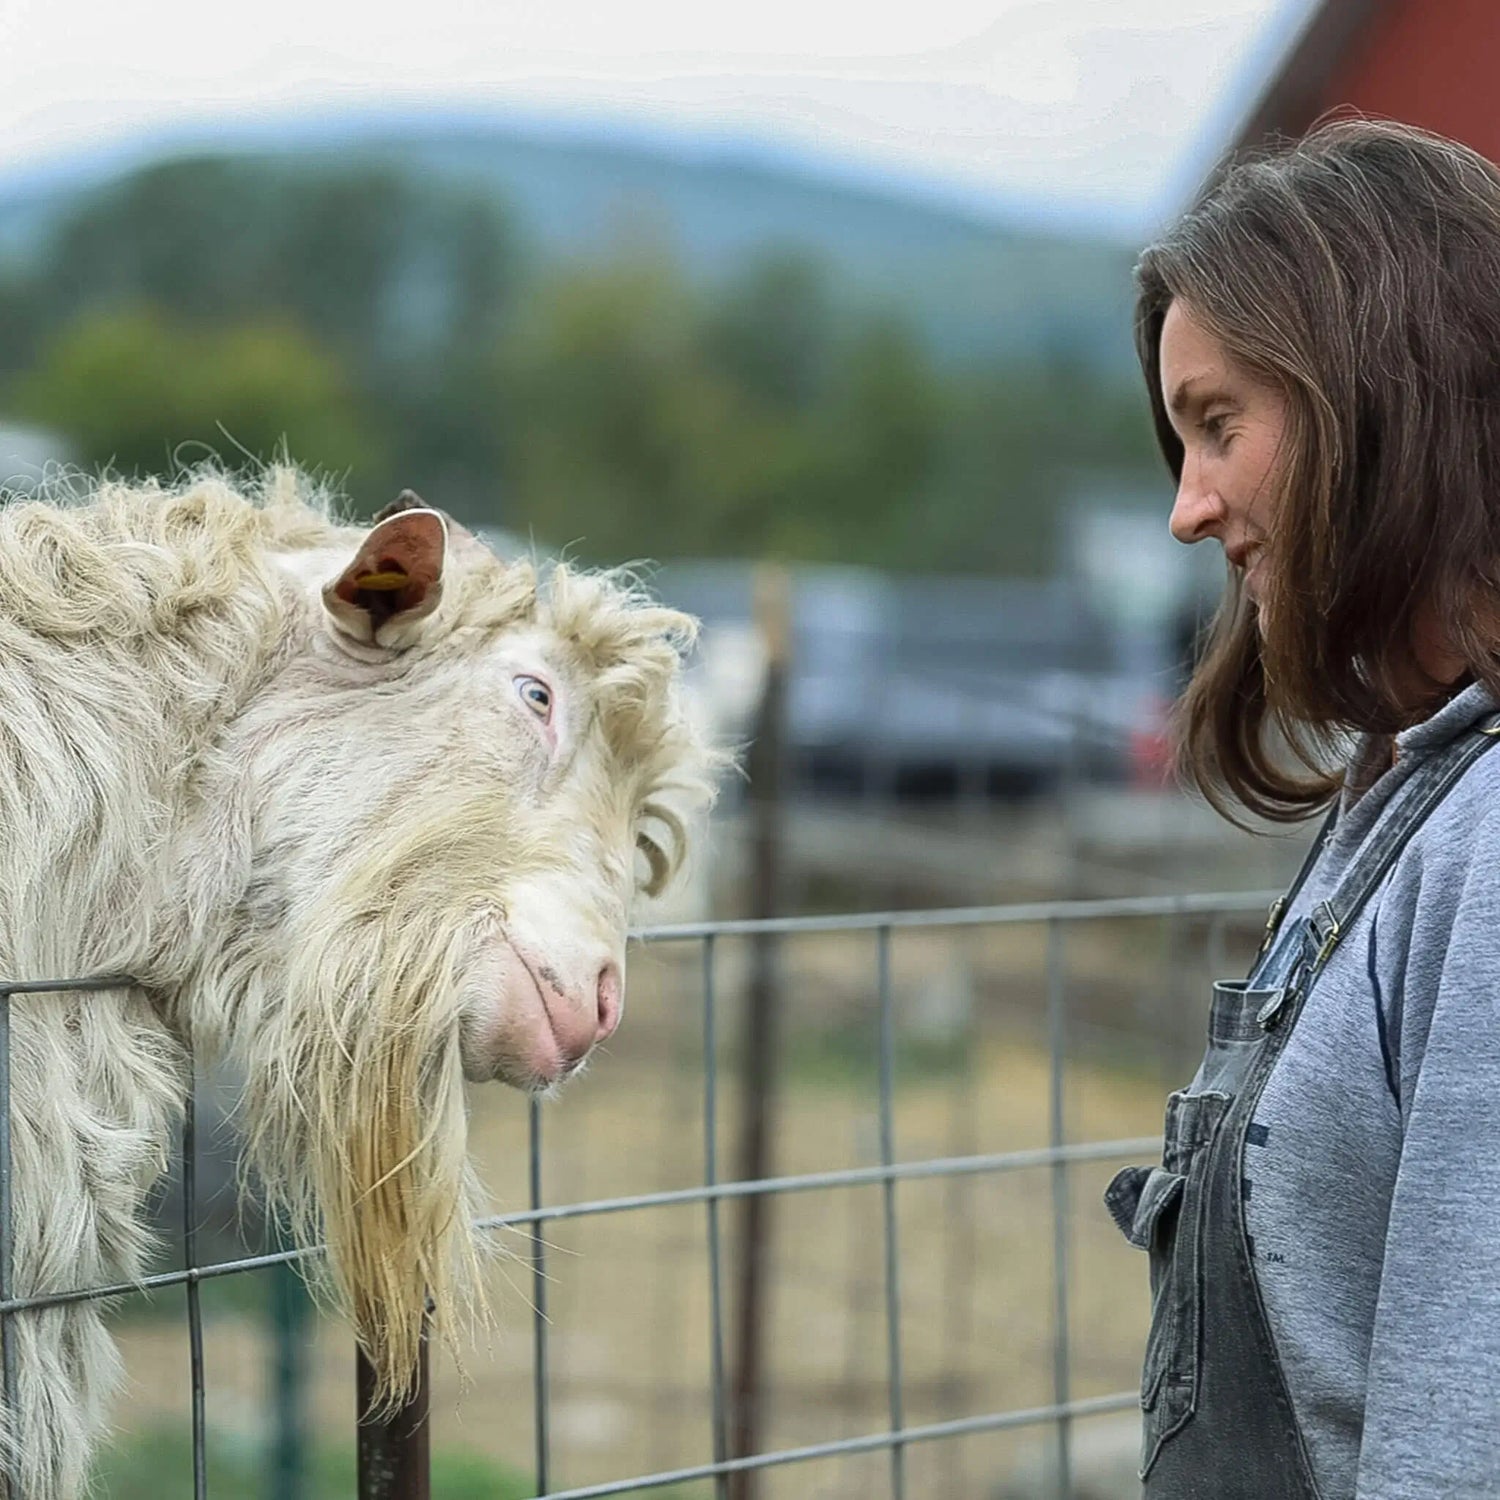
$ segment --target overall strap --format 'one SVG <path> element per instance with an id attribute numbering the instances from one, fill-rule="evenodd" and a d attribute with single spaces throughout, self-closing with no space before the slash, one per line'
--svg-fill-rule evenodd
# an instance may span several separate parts
<path id="1" fill-rule="evenodd" d="M 1336 800 L 1324 820 L 1289 888 L 1271 904 L 1262 938 L 1255 961 L 1258 968 L 1277 936 L 1285 913 L 1293 904 L 1318 861 L 1332 834 L 1338 818 L 1339 807 Z"/>
<path id="2" fill-rule="evenodd" d="M 1390 812 L 1380 821 L 1332 893 L 1313 908 L 1305 925 L 1304 948 L 1289 988 L 1306 988 L 1313 981 L 1416 832 L 1472 764 L 1500 739 L 1500 713 L 1489 715 L 1415 771 Z"/>

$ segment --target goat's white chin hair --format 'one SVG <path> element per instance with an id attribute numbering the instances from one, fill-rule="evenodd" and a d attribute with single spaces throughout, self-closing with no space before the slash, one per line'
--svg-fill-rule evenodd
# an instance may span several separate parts
<path id="1" fill-rule="evenodd" d="M 470 1228 L 479 1200 L 468 1161 L 455 956 L 462 943 L 398 912 L 387 912 L 379 922 L 342 922 L 288 946 L 294 954 L 276 1004 L 250 1004 L 234 1048 L 248 1075 L 245 1102 L 249 1159 L 304 1244 L 324 1240 L 329 1248 L 324 1285 L 349 1320 L 377 1375 L 376 1406 L 388 1410 L 410 1394 L 429 1298 L 431 1327 L 451 1345 L 459 1325 L 485 1312 L 478 1276 L 479 1247 Z"/>

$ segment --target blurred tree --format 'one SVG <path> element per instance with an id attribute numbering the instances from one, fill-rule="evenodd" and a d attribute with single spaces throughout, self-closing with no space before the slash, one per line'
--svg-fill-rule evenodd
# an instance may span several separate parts
<path id="1" fill-rule="evenodd" d="M 232 457 L 233 440 L 264 454 L 284 436 L 299 460 L 352 471 L 353 498 L 372 508 L 408 484 L 469 522 L 530 530 L 544 546 L 574 545 L 589 559 L 751 554 L 918 569 L 1031 572 L 1053 565 L 1060 500 L 1108 475 L 1127 489 L 1158 473 L 1144 403 L 1133 386 L 1059 353 L 1023 364 L 939 367 L 909 318 L 913 299 L 869 307 L 824 264 L 788 250 L 767 255 L 712 286 L 693 283 L 658 239 L 636 235 L 585 260 L 542 268 L 523 262 L 509 218 L 490 188 L 385 165 L 369 157 L 206 157 L 155 164 L 81 200 L 41 257 L 0 277 L 0 383 L 10 376 L 11 413 L 60 427 L 88 461 L 159 470 L 182 441 L 204 442 Z"/>
<path id="2" fill-rule="evenodd" d="M 706 311 L 703 338 L 706 357 L 737 383 L 749 398 L 772 408 L 793 409 L 810 405 L 824 396 L 837 329 L 826 268 L 802 255 L 785 252 L 763 256 L 725 286 Z"/>
<path id="3" fill-rule="evenodd" d="M 150 166 L 85 199 L 60 228 L 34 278 L 36 291 L 52 323 L 91 309 L 151 304 L 204 322 L 269 316 L 289 317 L 348 359 L 381 368 L 437 356 L 458 336 L 470 342 L 498 335 L 516 277 L 517 257 L 508 222 L 493 197 L 370 161 L 338 164 L 249 157 L 182 158 Z"/>
<path id="4" fill-rule="evenodd" d="M 62 328 L 72 337 L 92 314 L 99 342 L 144 336 L 135 309 L 160 309 L 159 327 L 232 330 L 299 329 L 322 349 L 306 382 L 294 382 L 280 403 L 266 390 L 254 400 L 267 420 L 222 419 L 238 439 L 257 451 L 273 409 L 301 460 L 323 463 L 325 453 L 358 455 L 357 497 L 374 507 L 393 481 L 442 494 L 456 508 L 491 520 L 498 451 L 489 392 L 476 392 L 471 371 L 492 362 L 515 295 L 519 258 L 508 218 L 492 194 L 370 162 L 203 157 L 154 164 L 83 200 L 58 230 L 46 254 L 0 289 L 0 376 L 22 374 L 58 357 Z M 107 427 L 118 452 L 148 453 L 147 467 L 163 464 L 162 432 L 217 438 L 211 423 L 201 432 L 206 405 L 160 412 L 118 390 L 109 399 L 121 418 L 143 423 L 132 439 L 104 416 L 69 415 L 70 432 L 80 424 Z M 329 360 L 337 360 L 345 426 L 361 411 L 359 445 L 330 440 Z M 306 421 L 291 421 L 297 391 L 306 391 L 319 405 Z M 312 455 L 294 435 L 310 425 L 327 436 Z M 379 464 L 368 435 L 382 434 Z"/>
<path id="5" fill-rule="evenodd" d="M 1123 497 L 1160 487 L 1160 469 L 1146 403 L 1134 385 L 1107 378 L 1076 364 L 1056 360 L 1049 364 L 1001 365 L 975 370 L 954 381 L 938 448 L 938 475 L 931 493 L 905 516 L 906 534 L 895 549 L 920 553 L 924 567 L 936 570 L 1038 573 L 1056 565 L 1062 503 L 1083 488 L 1113 490 Z"/>
<path id="6" fill-rule="evenodd" d="M 577 266 L 556 274 L 533 295 L 498 363 L 494 410 L 505 423 L 510 485 L 507 521 L 555 544 L 579 543 L 593 557 L 660 555 L 662 542 L 677 537 L 680 550 L 694 551 L 713 530 L 714 495 L 694 493 L 693 458 L 733 426 L 734 388 L 703 365 L 696 347 L 696 320 L 691 295 L 666 263 L 644 259 L 599 267 Z"/>
<path id="7" fill-rule="evenodd" d="M 48 327 L 48 315 L 39 298 L 32 278 L 15 266 L 0 268 L 0 384 L 6 376 L 28 365 Z"/>
<path id="8" fill-rule="evenodd" d="M 946 412 L 953 399 L 952 380 L 941 380 L 909 330 L 894 317 L 873 318 L 857 331 L 842 354 L 830 401 L 819 415 L 820 445 L 830 456 L 821 508 L 833 537 L 864 536 L 861 561 L 902 557 L 903 543 L 914 566 L 923 566 L 928 552 L 909 520 L 938 501 L 935 486 Z"/>
<path id="9" fill-rule="evenodd" d="M 124 473 L 161 472 L 203 456 L 200 444 L 233 463 L 243 460 L 243 450 L 268 459 L 285 444 L 303 464 L 339 472 L 351 469 L 389 488 L 388 462 L 361 411 L 338 362 L 289 322 L 243 323 L 227 327 L 196 328 L 150 309 L 84 315 L 45 347 L 35 370 L 14 384 L 9 394 L 9 410 L 68 436 L 81 462 L 93 466 L 107 464 Z"/>
<path id="10" fill-rule="evenodd" d="M 502 363 L 500 405 L 507 415 L 512 518 L 555 542 L 576 542 L 586 556 L 779 554 L 791 558 L 886 562 L 882 541 L 933 465 L 944 399 L 940 382 L 910 335 L 889 319 L 841 330 L 828 310 L 818 275 L 805 266 L 778 261 L 731 287 L 718 303 L 690 289 L 669 261 L 639 260 L 605 267 L 576 267 L 556 275 L 522 321 Z"/>

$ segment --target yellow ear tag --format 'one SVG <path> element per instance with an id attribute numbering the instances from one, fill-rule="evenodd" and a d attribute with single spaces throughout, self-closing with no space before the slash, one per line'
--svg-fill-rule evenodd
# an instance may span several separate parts
<path id="1" fill-rule="evenodd" d="M 354 581 L 356 589 L 363 591 L 384 592 L 394 592 L 406 587 L 410 580 L 408 575 L 398 571 L 372 572 L 358 577 Z"/>

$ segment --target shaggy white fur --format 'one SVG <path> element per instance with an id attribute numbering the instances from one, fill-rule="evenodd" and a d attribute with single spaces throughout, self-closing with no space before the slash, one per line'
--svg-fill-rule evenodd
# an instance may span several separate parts
<path id="1" fill-rule="evenodd" d="M 635 886 L 659 887 L 675 871 L 691 813 L 707 801 L 714 762 L 679 709 L 676 681 L 693 622 L 644 599 L 618 578 L 499 560 L 466 532 L 410 500 L 372 533 L 336 524 L 328 500 L 292 470 L 272 470 L 248 490 L 212 474 L 170 490 L 108 483 L 0 507 L 0 976 L 16 981 L 122 972 L 139 980 L 130 990 L 16 998 L 12 1039 L 16 1294 L 35 1295 L 138 1278 L 149 1246 L 139 1215 L 144 1193 L 164 1169 L 186 1079 L 186 1054 L 232 1057 L 246 1082 L 243 1111 L 250 1161 L 307 1241 L 326 1240 L 328 1283 L 376 1368 L 385 1402 L 405 1394 L 430 1293 L 438 1332 L 448 1337 L 478 1302 L 462 1079 L 495 1077 L 540 1090 L 568 1074 L 618 1019 L 625 930 Z M 79 1492 L 118 1370 L 94 1302 L 16 1314 L 20 1410 L 5 1414 L 6 1455 L 27 1500 L 68 1500 Z"/>

